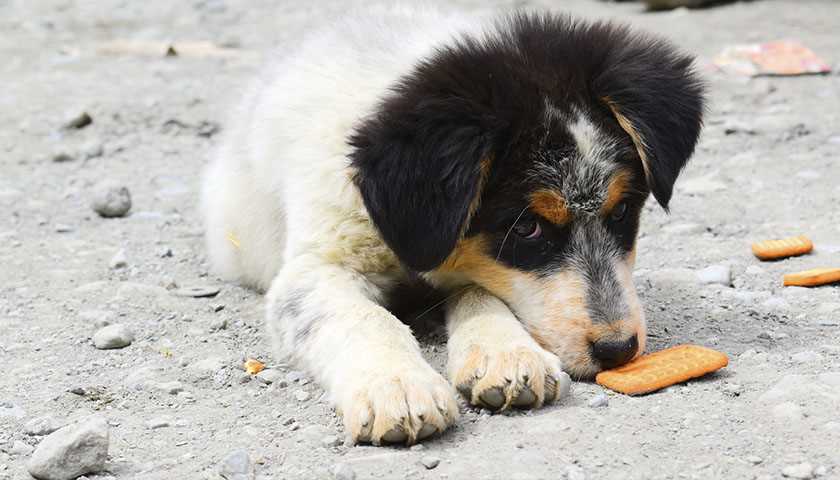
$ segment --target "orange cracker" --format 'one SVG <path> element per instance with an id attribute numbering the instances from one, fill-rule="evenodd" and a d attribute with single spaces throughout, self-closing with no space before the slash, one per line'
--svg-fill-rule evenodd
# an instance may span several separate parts
<path id="1" fill-rule="evenodd" d="M 261 362 L 257 360 L 248 358 L 244 364 L 244 369 L 248 374 L 255 375 L 261 371 L 265 369 L 265 365 Z"/>
<path id="2" fill-rule="evenodd" d="M 836 282 L 840 282 L 840 268 L 817 268 L 810 270 L 794 273 L 784 275 L 783 280 L 785 286 L 797 286 L 810 287 L 828 284 Z"/>
<path id="3" fill-rule="evenodd" d="M 813 244 L 811 240 L 801 234 L 800 236 L 776 240 L 768 240 L 757 242 L 752 245 L 752 250 L 755 256 L 762 260 L 771 260 L 784 258 L 801 255 L 809 253 L 813 250 Z"/>
<path id="4" fill-rule="evenodd" d="M 695 345 L 679 345 L 647 355 L 642 356 L 618 368 L 601 372 L 596 377 L 596 382 L 601 385 L 624 394 L 635 395 L 648 393 L 710 373 L 728 365 L 728 357 L 723 353 L 707 348 Z"/>

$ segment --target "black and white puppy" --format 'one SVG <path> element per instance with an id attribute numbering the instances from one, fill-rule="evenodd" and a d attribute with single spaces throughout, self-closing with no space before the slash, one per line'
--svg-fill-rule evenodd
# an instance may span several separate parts
<path id="1" fill-rule="evenodd" d="M 268 292 L 267 322 L 279 352 L 289 354 L 322 384 L 343 417 L 350 441 L 412 443 L 449 427 L 459 415 L 453 387 L 424 360 L 410 329 L 383 307 L 389 292 L 401 282 L 418 277 L 447 293 L 448 380 L 473 404 L 495 409 L 535 408 L 564 396 L 571 376 L 584 377 L 628 361 L 645 350 L 645 321 L 631 276 L 640 213 L 649 193 L 666 209 L 675 180 L 692 153 L 701 128 L 704 90 L 692 67 L 693 59 L 664 41 L 607 23 L 588 23 L 553 14 L 517 14 L 490 21 L 432 11 L 392 8 L 344 20 L 302 41 L 257 82 L 205 177 L 203 200 L 209 256 L 223 275 Z"/>

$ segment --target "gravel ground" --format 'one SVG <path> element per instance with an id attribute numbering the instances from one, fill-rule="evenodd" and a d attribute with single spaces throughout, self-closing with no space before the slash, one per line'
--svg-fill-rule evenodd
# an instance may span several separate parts
<path id="1" fill-rule="evenodd" d="M 679 182 L 669 217 L 650 204 L 643 222 L 636 277 L 649 320 L 652 350 L 689 341 L 728 352 L 731 366 L 714 376 L 637 399 L 618 395 L 589 383 L 576 383 L 569 401 L 537 411 L 495 415 L 465 409 L 461 420 L 447 435 L 413 448 L 344 447 L 342 426 L 315 383 L 270 353 L 264 333 L 260 295 L 221 281 L 208 271 L 196 208 L 199 171 L 215 144 L 232 97 L 274 47 L 294 42 L 313 23 L 346 10 L 346 1 L 315 2 L 219 0 L 121 2 L 117 1 L 0 0 L 0 277 L 0 479 L 28 479 L 27 460 L 47 432 L 95 414 L 107 419 L 111 445 L 104 471 L 86 478 L 213 479 L 407 478 L 411 479 L 678 478 L 840 478 L 840 287 L 781 288 L 781 274 L 840 262 L 840 76 L 745 79 L 713 72 L 708 63 L 726 44 L 797 38 L 834 63 L 840 61 L 840 2 L 763 0 L 694 11 L 646 14 L 637 3 L 460 0 L 463 7 L 478 12 L 514 6 L 558 7 L 587 16 L 617 18 L 667 36 L 698 55 L 712 90 L 707 125 L 694 160 Z M 761 264 L 749 253 L 752 240 L 807 233 L 817 245 L 813 255 Z M 115 40 L 211 41 L 230 50 L 210 51 L 198 44 L 173 57 L 107 54 L 100 47 Z M 106 219 L 91 208 L 96 198 L 121 185 L 130 189 L 131 211 L 120 217 L 126 199 L 119 189 Z M 446 352 L 440 331 L 425 324 L 424 344 L 430 361 L 440 369 Z M 253 378 L 241 368 L 246 357 L 262 360 L 269 368 Z"/>

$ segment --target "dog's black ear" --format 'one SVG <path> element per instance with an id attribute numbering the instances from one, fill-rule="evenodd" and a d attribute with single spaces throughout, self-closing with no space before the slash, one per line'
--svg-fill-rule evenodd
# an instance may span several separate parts
<path id="1" fill-rule="evenodd" d="M 701 129 L 704 106 L 704 86 L 693 67 L 694 57 L 679 52 L 667 42 L 642 35 L 635 35 L 623 28 L 596 24 L 594 28 L 604 28 L 611 41 L 602 69 L 596 75 L 592 85 L 594 92 L 609 108 L 620 126 L 631 138 L 641 160 L 649 188 L 660 205 L 667 210 L 675 181 L 694 150 Z"/>
<path id="2" fill-rule="evenodd" d="M 416 271 L 429 271 L 440 265 L 454 249 L 477 202 L 490 158 L 489 141 L 473 104 L 467 99 L 455 97 L 418 96 L 417 92 L 406 93 L 383 103 L 378 114 L 365 121 L 349 140 L 353 150 L 351 158 L 355 171 L 355 181 L 362 195 L 367 210 L 386 243 L 406 266 Z"/>

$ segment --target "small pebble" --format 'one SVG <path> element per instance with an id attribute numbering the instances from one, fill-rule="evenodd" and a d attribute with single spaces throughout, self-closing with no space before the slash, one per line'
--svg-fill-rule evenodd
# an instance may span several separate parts
<path id="1" fill-rule="evenodd" d="M 338 436 L 334 435 L 327 435 L 321 439 L 321 444 L 325 447 L 329 448 L 331 447 L 335 447 L 342 444 L 341 440 Z"/>
<path id="2" fill-rule="evenodd" d="M 289 385 L 283 377 L 282 373 L 277 370 L 273 369 L 265 369 L 256 375 L 257 380 L 265 384 L 276 384 L 281 387 Z"/>
<path id="3" fill-rule="evenodd" d="M 103 218 L 115 218 L 124 216 L 131 210 L 132 202 L 130 192 L 127 187 L 108 182 L 96 187 L 91 203 L 91 208 Z"/>
<path id="4" fill-rule="evenodd" d="M 127 326 L 120 324 L 114 324 L 102 328 L 95 333 L 93 337 L 94 346 L 98 349 L 102 350 L 109 349 L 116 349 L 123 348 L 130 345 L 134 339 L 134 334 Z"/>
<path id="5" fill-rule="evenodd" d="M 82 112 L 69 116 L 65 121 L 62 126 L 65 129 L 81 129 L 93 123 L 92 117 L 86 112 L 82 111 Z"/>
<path id="6" fill-rule="evenodd" d="M 172 292 L 175 296 L 198 298 L 211 298 L 216 296 L 220 293 L 220 288 L 216 286 L 207 286 L 196 285 L 192 286 L 186 286 L 175 290 Z"/>
<path id="7" fill-rule="evenodd" d="M 605 394 L 601 393 L 591 398 L 588 402 L 588 406 L 592 408 L 599 408 L 608 406 L 609 402 L 609 397 Z"/>
<path id="8" fill-rule="evenodd" d="M 348 464 L 344 463 L 338 463 L 333 469 L 332 473 L 335 480 L 356 480 L 356 474 L 354 470 Z"/>
<path id="9" fill-rule="evenodd" d="M 757 465 L 763 462 L 762 458 L 757 456 L 751 455 L 752 456 L 747 456 L 745 459 L 750 463 L 756 465 Z"/>
<path id="10" fill-rule="evenodd" d="M 304 402 L 310 399 L 311 395 L 309 392 L 302 390 L 297 390 L 294 395 L 296 399 L 300 402 Z"/>
<path id="11" fill-rule="evenodd" d="M 62 224 L 56 224 L 55 227 L 55 232 L 58 233 L 70 233 L 74 231 L 73 227 L 68 225 Z"/>
<path id="12" fill-rule="evenodd" d="M 121 249 L 113 256 L 109 262 L 109 268 L 113 270 L 114 269 L 121 269 L 127 267 L 128 263 L 124 249 Z"/>
<path id="13" fill-rule="evenodd" d="M 219 473 L 221 477 L 227 480 L 250 480 L 251 476 L 251 462 L 247 451 L 243 449 L 239 449 L 232 452 L 227 455 L 219 467 Z"/>
<path id="14" fill-rule="evenodd" d="M 431 455 L 428 455 L 421 457 L 420 462 L 426 469 L 430 470 L 436 468 L 440 462 L 440 458 Z"/>
<path id="15" fill-rule="evenodd" d="M 43 415 L 45 416 L 37 417 L 27 422 L 24 426 L 24 432 L 31 436 L 41 436 L 50 434 L 62 427 L 64 425 L 51 415 Z"/>
<path id="16" fill-rule="evenodd" d="M 807 480 L 813 478 L 814 474 L 814 470 L 813 466 L 809 463 L 801 463 L 794 465 L 790 465 L 783 468 L 782 473 L 783 476 L 788 478 L 801 479 Z"/>
<path id="17" fill-rule="evenodd" d="M 24 442 L 15 439 L 11 448 L 8 453 L 12 455 L 18 455 L 22 456 L 29 455 L 35 448 Z"/>
<path id="18" fill-rule="evenodd" d="M 67 152 L 63 150 L 58 150 L 52 154 L 51 158 L 54 163 L 64 163 L 71 162 L 75 160 L 74 156 Z"/>
<path id="19" fill-rule="evenodd" d="M 161 418 L 153 419 L 146 422 L 145 424 L 147 428 L 152 430 L 171 426 L 169 420 Z"/>
<path id="20" fill-rule="evenodd" d="M 698 281 L 702 284 L 718 284 L 726 286 L 731 286 L 732 281 L 731 278 L 731 271 L 729 266 L 723 265 L 712 265 L 696 272 Z"/>
<path id="21" fill-rule="evenodd" d="M 95 141 L 90 142 L 86 143 L 82 146 L 81 151 L 82 155 L 87 159 L 91 159 L 101 157 L 104 153 L 104 147 L 102 143 Z"/>

